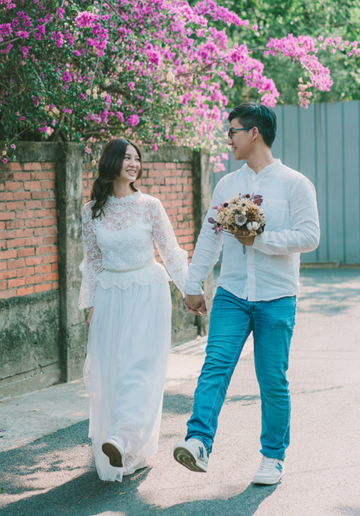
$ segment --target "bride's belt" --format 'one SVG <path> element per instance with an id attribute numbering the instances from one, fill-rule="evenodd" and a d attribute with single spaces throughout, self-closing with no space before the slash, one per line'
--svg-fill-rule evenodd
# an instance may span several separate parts
<path id="1" fill-rule="evenodd" d="M 132 268 L 124 270 L 114 269 L 104 269 L 104 271 L 109 272 L 120 273 L 124 273 L 133 271 L 140 270 L 158 263 L 155 261 L 157 260 L 151 259 L 139 267 Z"/>

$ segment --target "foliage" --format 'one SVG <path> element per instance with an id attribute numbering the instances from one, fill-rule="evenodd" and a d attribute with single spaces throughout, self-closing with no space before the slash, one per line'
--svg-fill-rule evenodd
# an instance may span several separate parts
<path id="1" fill-rule="evenodd" d="M 303 35 L 311 36 L 316 39 L 320 36 L 326 38 L 331 37 L 335 40 L 340 37 L 344 41 L 360 41 L 360 0 L 285 0 L 281 2 L 264 0 L 221 0 L 221 4 L 237 14 L 249 19 L 251 26 L 257 24 L 257 31 L 239 32 L 236 27 L 231 27 L 227 30 L 230 43 L 246 43 L 249 49 L 264 48 L 270 37 L 282 38 L 291 33 L 296 37 Z M 332 102 L 344 100 L 360 100 L 360 58 L 355 55 L 349 57 L 345 51 L 339 51 L 334 54 L 320 49 L 318 56 L 323 64 L 331 70 L 333 85 L 329 91 L 313 90 L 313 101 L 320 102 Z M 301 69 L 300 64 L 296 63 L 292 66 L 282 57 L 269 56 L 266 60 L 262 58 L 267 75 L 273 79 L 280 93 L 280 101 L 286 104 L 298 104 L 298 80 Z M 224 84 L 223 91 L 228 96 L 230 104 L 239 103 L 239 99 L 259 100 L 256 92 L 246 87 L 241 80 L 235 78 L 233 87 L 229 89 Z M 254 51 L 252 56 L 260 58 L 259 51 Z M 195 5 L 198 0 L 190 0 L 190 5 Z"/>
<path id="2" fill-rule="evenodd" d="M 329 71 L 317 58 L 318 46 L 340 53 L 360 54 L 357 44 L 329 38 L 320 43 L 301 34 L 297 37 L 285 36 L 281 39 L 262 39 L 267 45 L 255 55 L 250 53 L 244 41 L 261 32 L 261 27 L 250 26 L 248 21 L 212 0 L 201 1 L 192 7 L 184 0 L 98 0 L 49 1 L 45 0 L 0 0 L 0 103 L 0 139 L 5 140 L 2 162 L 15 158 L 16 140 L 76 141 L 84 145 L 86 152 L 91 153 L 91 143 L 122 134 L 143 143 L 151 143 L 155 151 L 159 144 L 169 143 L 209 149 L 215 168 L 221 169 L 221 153 L 224 137 L 221 133 L 228 98 L 223 92 L 231 89 L 235 78 L 256 92 L 256 98 L 267 105 L 275 105 L 279 96 L 275 83 L 264 74 L 264 63 L 271 58 L 279 64 L 281 56 L 287 56 L 286 68 L 291 68 L 291 62 L 297 63 L 296 78 L 300 76 L 299 95 L 301 105 L 307 106 L 313 90 L 329 91 L 332 84 Z M 262 25 L 264 19 L 260 7 L 256 13 Z M 228 31 L 234 42 L 228 40 Z"/>

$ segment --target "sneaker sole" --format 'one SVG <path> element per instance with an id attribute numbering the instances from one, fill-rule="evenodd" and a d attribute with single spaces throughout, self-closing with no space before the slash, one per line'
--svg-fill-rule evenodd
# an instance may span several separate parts
<path id="1" fill-rule="evenodd" d="M 178 447 L 173 452 L 175 460 L 190 470 L 196 472 L 207 472 L 207 465 L 200 462 L 201 461 L 196 461 L 195 457 L 192 455 L 188 449 L 182 447 Z"/>
<path id="2" fill-rule="evenodd" d="M 263 485 L 273 485 L 279 483 L 283 476 L 283 474 L 279 477 L 281 478 L 273 479 L 269 479 L 257 480 L 255 477 L 253 481 L 254 484 Z"/>
<path id="3" fill-rule="evenodd" d="M 111 466 L 116 467 L 123 467 L 123 463 L 122 456 L 120 452 L 115 446 L 110 443 L 104 443 L 102 446 L 102 450 L 105 455 L 109 458 L 110 464 Z"/>
<path id="4" fill-rule="evenodd" d="M 130 470 L 124 471 L 123 476 L 129 476 L 133 474 L 137 471 L 147 468 L 148 466 L 147 462 L 146 461 L 141 464 L 138 465 Z"/>

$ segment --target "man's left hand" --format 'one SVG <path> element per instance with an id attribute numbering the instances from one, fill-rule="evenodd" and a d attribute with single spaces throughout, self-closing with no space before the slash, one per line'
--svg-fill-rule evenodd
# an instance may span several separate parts
<path id="1" fill-rule="evenodd" d="M 252 246 L 254 242 L 255 238 L 255 236 L 242 236 L 242 235 L 238 233 L 234 233 L 235 238 L 242 244 L 245 246 Z"/>

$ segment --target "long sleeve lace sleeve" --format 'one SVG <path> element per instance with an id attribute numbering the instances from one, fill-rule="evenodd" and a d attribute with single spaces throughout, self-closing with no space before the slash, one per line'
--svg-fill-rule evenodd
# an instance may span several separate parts
<path id="1" fill-rule="evenodd" d="M 159 201 L 153 223 L 153 233 L 155 244 L 166 267 L 172 279 L 181 292 L 184 297 L 185 295 L 185 279 L 188 269 L 188 262 L 187 257 L 188 253 L 179 246 L 170 221 L 161 203 Z"/>
<path id="2" fill-rule="evenodd" d="M 96 284 L 96 280 L 102 269 L 102 255 L 96 241 L 95 222 L 92 217 L 91 203 L 87 203 L 83 208 L 82 217 L 82 228 L 83 248 L 84 258 L 79 268 L 82 273 L 82 279 L 78 307 L 81 309 L 92 307 L 94 303 Z"/>

